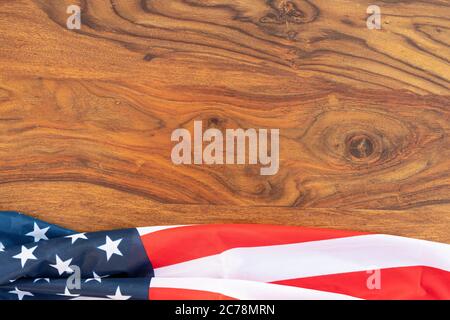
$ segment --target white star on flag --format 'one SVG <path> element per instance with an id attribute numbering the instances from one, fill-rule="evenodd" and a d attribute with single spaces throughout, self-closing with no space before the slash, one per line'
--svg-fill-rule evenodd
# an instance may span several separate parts
<path id="1" fill-rule="evenodd" d="M 4 252 L 5 247 L 4 246 L 2 242 L 0 242 L 0 252 Z"/>
<path id="2" fill-rule="evenodd" d="M 69 273 L 73 273 L 74 272 L 72 268 L 70 268 L 70 264 L 72 260 L 72 258 L 65 261 L 61 260 L 57 254 L 56 257 L 56 264 L 52 265 L 51 263 L 50 266 L 58 270 L 59 275 L 61 275 L 65 272 Z"/>
<path id="3" fill-rule="evenodd" d="M 74 294 L 70 293 L 69 289 L 66 286 L 65 289 L 64 294 L 57 294 L 57 295 L 62 296 L 73 297 L 77 297 L 81 295 L 79 294 Z"/>
<path id="4" fill-rule="evenodd" d="M 35 222 L 34 225 L 34 230 L 26 234 L 26 236 L 30 236 L 34 238 L 34 242 L 38 242 L 41 240 L 48 240 L 47 236 L 45 235 L 46 233 L 50 228 L 51 227 L 48 227 L 41 229 L 39 227 Z"/>
<path id="5" fill-rule="evenodd" d="M 24 296 L 35 296 L 31 293 L 26 291 L 22 291 L 20 290 L 16 287 L 15 286 L 15 290 L 11 291 L 8 292 L 14 294 L 16 294 L 17 295 L 19 300 L 23 300 Z"/>
<path id="6" fill-rule="evenodd" d="M 120 256 L 123 256 L 118 247 L 122 239 L 120 239 L 113 241 L 108 237 L 110 236 L 106 236 L 106 243 L 103 245 L 98 247 L 98 249 L 100 249 L 106 252 L 107 257 L 107 261 L 109 261 L 109 260 L 113 254 L 116 254 Z"/>
<path id="7" fill-rule="evenodd" d="M 29 249 L 24 246 L 22 246 L 21 249 L 21 253 L 14 256 L 13 257 L 13 258 L 22 260 L 21 261 L 21 264 L 22 268 L 23 268 L 28 260 L 37 260 L 37 259 L 33 254 L 33 253 L 37 247 L 38 246 L 33 247 Z"/>
<path id="8" fill-rule="evenodd" d="M 71 238 L 72 244 L 74 244 L 77 240 L 82 239 L 88 239 L 85 235 L 85 233 L 77 233 L 79 234 L 75 234 L 64 237 L 67 238 Z"/>
<path id="9" fill-rule="evenodd" d="M 101 279 L 105 277 L 108 277 L 106 276 L 101 276 L 97 275 L 95 271 L 93 273 L 93 278 L 89 278 L 85 280 L 85 283 L 92 281 L 98 281 L 96 282 L 101 283 L 102 281 Z"/>
<path id="10" fill-rule="evenodd" d="M 118 286 L 116 290 L 115 295 L 107 295 L 108 298 L 114 300 L 127 300 L 131 298 L 131 296 L 126 296 L 122 295 L 120 288 L 120 286 Z"/>

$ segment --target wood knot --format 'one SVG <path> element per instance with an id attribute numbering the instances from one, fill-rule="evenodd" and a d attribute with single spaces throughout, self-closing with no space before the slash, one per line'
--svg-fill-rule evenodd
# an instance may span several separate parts
<path id="1" fill-rule="evenodd" d="M 364 159 L 370 157 L 374 152 L 374 143 L 372 139 L 368 136 L 366 135 L 356 135 L 352 137 L 351 137 L 348 142 L 347 144 L 349 153 L 354 157 L 358 159 Z"/>
<path id="2" fill-rule="evenodd" d="M 317 8 L 313 5 L 306 1 L 301 1 L 298 5 L 291 1 L 281 0 L 269 0 L 268 3 L 272 11 L 270 12 L 260 19 L 260 22 L 264 24 L 271 24 L 286 25 L 286 23 L 301 24 L 312 22 L 317 17 L 318 13 Z"/>
<path id="3" fill-rule="evenodd" d="M 143 59 L 146 61 L 150 61 L 154 59 L 155 57 L 151 54 L 146 54 Z"/>
<path id="4" fill-rule="evenodd" d="M 225 119 L 221 119 L 221 118 L 216 116 L 212 116 L 212 117 L 207 118 L 206 125 L 207 128 L 214 128 L 221 129 L 226 121 Z"/>
<path id="5" fill-rule="evenodd" d="M 279 10 L 282 15 L 289 16 L 304 16 L 303 12 L 299 11 L 296 7 L 294 3 L 290 1 L 286 1 L 288 2 L 282 2 L 279 7 Z"/>

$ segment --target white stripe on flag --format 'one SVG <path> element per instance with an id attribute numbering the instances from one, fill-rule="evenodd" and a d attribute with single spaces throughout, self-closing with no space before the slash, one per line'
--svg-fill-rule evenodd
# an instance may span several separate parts
<path id="1" fill-rule="evenodd" d="M 352 300 L 357 298 L 346 295 L 322 291 L 287 286 L 267 283 L 263 283 L 251 281 L 226 279 L 192 278 L 152 278 L 149 288 L 164 288 L 179 289 L 196 290 L 217 293 L 233 298 L 241 300 L 332 300 Z"/>
<path id="2" fill-rule="evenodd" d="M 315 276 L 378 269 L 411 266 L 427 266 L 450 271 L 450 245 L 421 240 L 385 235 L 362 235 L 350 237 L 293 244 L 231 249 L 218 254 L 155 269 L 155 277 L 187 277 L 241 279 L 264 282 L 269 282 Z"/>
<path id="3" fill-rule="evenodd" d="M 173 228 L 188 226 L 189 225 L 174 225 L 170 226 L 158 226 L 142 227 L 136 228 L 140 236 L 144 236 L 144 235 L 159 231 L 160 231 Z"/>

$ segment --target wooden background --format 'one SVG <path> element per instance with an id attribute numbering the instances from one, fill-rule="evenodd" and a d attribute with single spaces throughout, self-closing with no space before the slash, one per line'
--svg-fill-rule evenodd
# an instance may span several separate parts
<path id="1" fill-rule="evenodd" d="M 0 210 L 16 210 L 78 230 L 95 230 L 145 225 L 236 222 L 285 224 L 381 232 L 450 243 L 450 5 L 448 0 L 409 1 L 323 0 L 84 0 L 0 0 Z M 192 130 L 194 120 L 203 120 L 204 126 L 221 128 L 280 128 L 280 172 L 273 176 L 259 176 L 259 166 L 174 166 L 171 161 L 171 131 L 181 127 Z M 76 3 L 82 7 L 82 30 L 68 30 L 66 7 Z M 382 12 L 382 30 L 368 30 L 366 8 L 372 4 L 380 5 Z M 353 142 L 364 147 L 359 153 L 349 147 Z"/>

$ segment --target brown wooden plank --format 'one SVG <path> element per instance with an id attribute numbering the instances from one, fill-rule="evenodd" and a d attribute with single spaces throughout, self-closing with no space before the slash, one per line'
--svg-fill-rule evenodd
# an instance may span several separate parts
<path id="1" fill-rule="evenodd" d="M 448 242 L 450 190 L 450 5 L 447 0 L 419 1 L 392 1 L 382 4 L 382 30 L 367 30 L 366 9 L 372 1 L 263 1 L 223 0 L 99 1 L 21 0 L 0 2 L 0 209 L 20 210 L 70 226 L 76 221 L 84 229 L 118 227 L 125 225 L 232 221 L 301 224 L 417 236 Z M 195 166 L 174 166 L 170 159 L 171 148 L 170 133 L 177 128 L 192 129 L 194 120 L 202 120 L 206 127 L 229 128 L 280 128 L 280 172 L 273 176 L 260 176 L 258 165 Z M 82 7 L 82 30 L 66 29 L 66 6 L 76 3 Z M 360 154 L 356 147 L 362 144 L 371 150 Z M 96 222 L 88 220 L 87 213 L 94 215 Z"/>
<path id="2" fill-rule="evenodd" d="M 450 243 L 450 236 L 448 229 L 450 222 L 449 205 L 430 206 L 406 210 L 372 210 L 315 208 L 307 209 L 291 207 L 251 207 L 212 205 L 186 205 L 160 204 L 141 196 L 100 186 L 94 186 L 84 183 L 62 182 L 24 182 L 4 185 L 2 189 L 3 198 L 0 202 L 0 210 L 8 210 L 12 208 L 39 218 L 74 230 L 91 231 L 142 226 L 157 225 L 212 223 L 263 223 L 337 229 L 390 234 L 413 237 Z"/>

